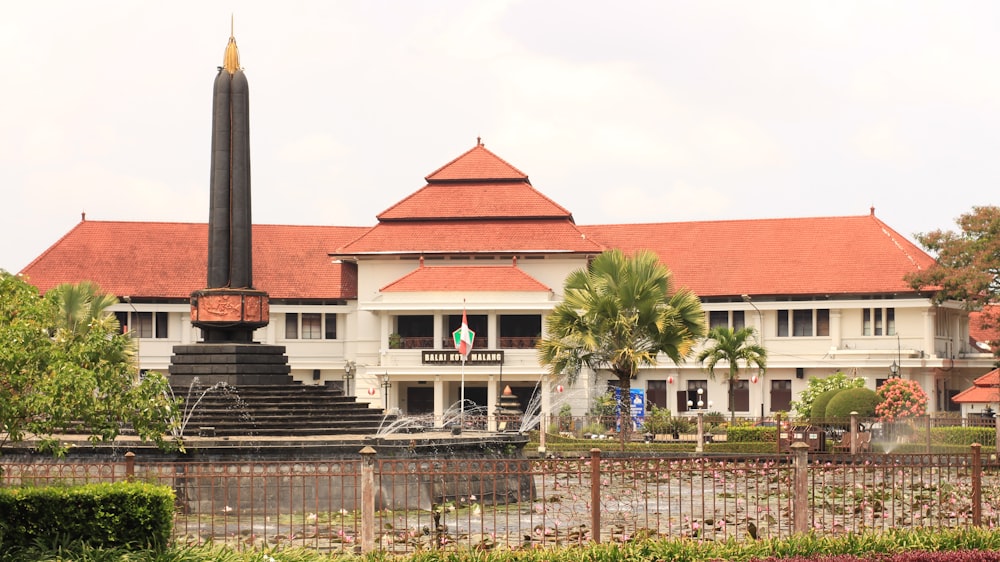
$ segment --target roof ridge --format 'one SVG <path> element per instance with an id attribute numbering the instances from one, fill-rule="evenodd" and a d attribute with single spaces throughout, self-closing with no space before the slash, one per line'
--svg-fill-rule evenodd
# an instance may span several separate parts
<path id="1" fill-rule="evenodd" d="M 481 139 L 477 139 L 477 144 L 473 147 L 434 171 L 423 178 L 429 183 L 433 183 L 476 179 L 480 180 L 491 179 L 503 180 L 508 181 L 521 179 L 531 185 L 527 175 L 511 164 L 488 149 L 482 144 Z M 470 157 L 475 152 L 483 152 L 497 161 L 516 174 L 514 177 L 480 178 L 433 178 L 445 170 L 455 166 L 455 164 Z"/>

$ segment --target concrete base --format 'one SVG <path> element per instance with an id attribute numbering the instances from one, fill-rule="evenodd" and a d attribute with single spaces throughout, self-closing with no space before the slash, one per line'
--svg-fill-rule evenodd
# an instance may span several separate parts
<path id="1" fill-rule="evenodd" d="M 173 348 L 174 355 L 169 366 L 169 381 L 174 385 L 190 385 L 196 377 L 201 383 L 210 385 L 221 382 L 236 386 L 270 384 L 289 384 L 293 383 L 284 346 L 258 344 L 218 343 L 200 343 L 188 345 L 178 345 Z"/>

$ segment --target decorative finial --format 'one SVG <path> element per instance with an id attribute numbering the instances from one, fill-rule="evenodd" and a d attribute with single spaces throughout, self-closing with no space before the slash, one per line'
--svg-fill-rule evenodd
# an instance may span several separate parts
<path id="1" fill-rule="evenodd" d="M 81 211 L 81 221 L 84 222 L 86 221 L 86 214 L 84 210 L 82 213 Z"/>
<path id="2" fill-rule="evenodd" d="M 870 208 L 870 216 L 875 216 L 875 207 L 873 204 Z"/>
<path id="3" fill-rule="evenodd" d="M 223 68 L 232 75 L 240 68 L 239 61 L 239 54 L 234 35 L 234 19 L 231 15 L 231 35 L 225 51 L 224 57 Z"/>
<path id="4" fill-rule="evenodd" d="M 477 146 L 483 146 L 480 136 L 477 136 Z"/>

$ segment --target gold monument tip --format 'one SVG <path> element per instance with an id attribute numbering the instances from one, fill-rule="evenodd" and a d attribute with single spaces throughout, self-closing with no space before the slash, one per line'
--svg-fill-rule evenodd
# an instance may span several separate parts
<path id="1" fill-rule="evenodd" d="M 239 55 L 233 31 L 233 23 L 231 20 L 231 34 L 224 56 L 223 68 L 231 74 L 233 74 L 240 69 L 239 60 Z"/>

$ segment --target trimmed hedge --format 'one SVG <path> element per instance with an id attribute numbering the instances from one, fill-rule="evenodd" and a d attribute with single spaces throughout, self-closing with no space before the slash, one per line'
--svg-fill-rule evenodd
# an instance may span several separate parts
<path id="1" fill-rule="evenodd" d="M 953 426 L 951 427 L 944 427 L 932 428 L 930 432 L 932 444 L 961 445 L 970 445 L 974 443 L 978 443 L 984 446 L 996 446 L 996 432 L 995 428 L 983 427 L 967 427 Z"/>
<path id="2" fill-rule="evenodd" d="M 122 482 L 71 486 L 0 488 L 0 549 L 23 548 L 29 546 L 50 544 L 54 541 L 79 541 L 95 547 L 108 548 L 122 547 L 144 549 L 159 549 L 167 545 L 172 533 L 175 500 L 173 491 L 170 487 L 145 483 Z"/>
<path id="3" fill-rule="evenodd" d="M 777 442 L 777 427 L 772 427 L 737 426 L 727 428 L 727 442 Z"/>

